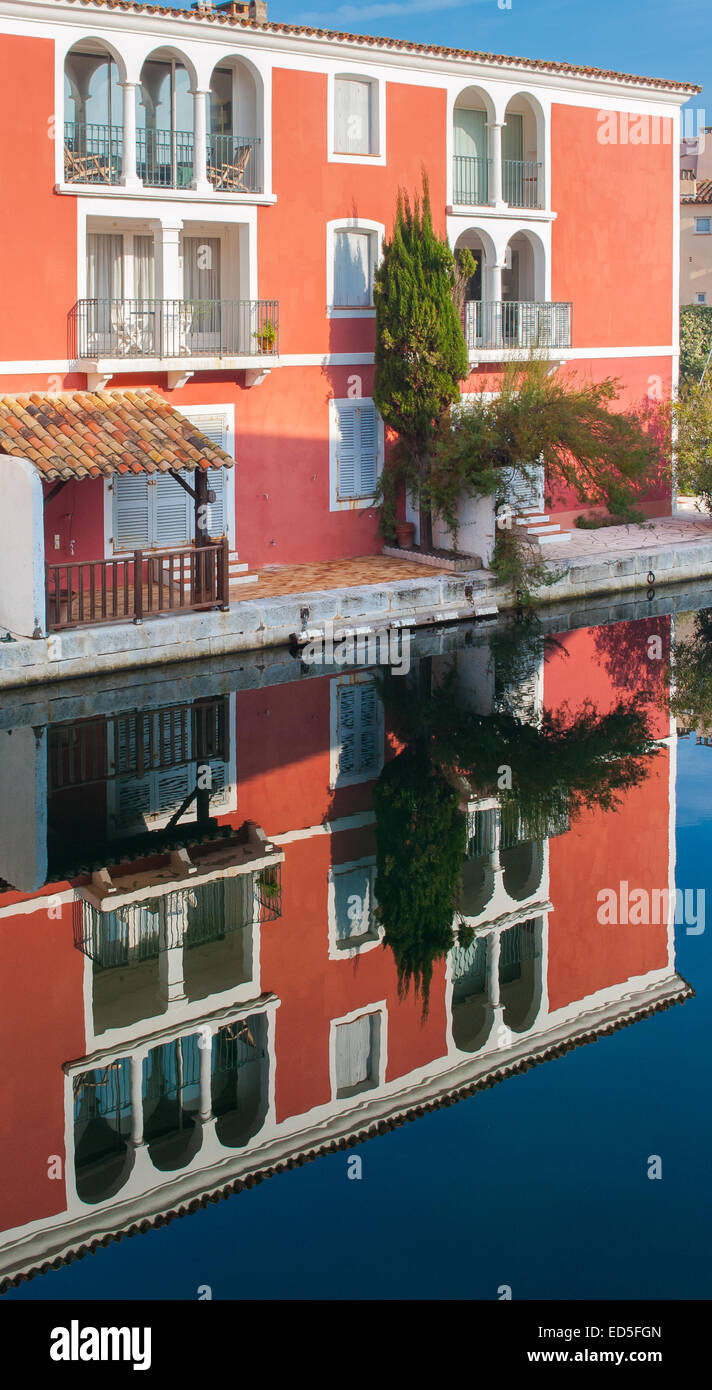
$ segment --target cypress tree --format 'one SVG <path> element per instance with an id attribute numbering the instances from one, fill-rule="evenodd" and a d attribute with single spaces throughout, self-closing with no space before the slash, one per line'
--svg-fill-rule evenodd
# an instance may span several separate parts
<path id="1" fill-rule="evenodd" d="M 459 382 L 468 375 L 468 354 L 460 318 L 453 296 L 456 285 L 455 260 L 447 242 L 438 238 L 433 230 L 428 185 L 424 177 L 422 200 L 416 196 L 412 206 L 406 193 L 400 191 L 391 240 L 384 240 L 382 259 L 375 276 L 376 334 L 374 400 L 385 422 L 399 437 L 381 485 L 385 511 L 391 516 L 397 483 L 404 482 L 409 491 L 420 498 L 420 544 L 427 548 L 432 545 L 432 515 L 422 496 L 422 486 L 428 479 L 433 441 L 451 404 L 459 400 Z"/>

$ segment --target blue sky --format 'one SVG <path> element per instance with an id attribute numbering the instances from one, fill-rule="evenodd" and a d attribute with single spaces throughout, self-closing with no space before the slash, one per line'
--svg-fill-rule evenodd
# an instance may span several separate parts
<path id="1" fill-rule="evenodd" d="M 699 83 L 708 89 L 693 105 L 708 103 L 708 123 L 712 124 L 712 9 L 708 0 L 598 0 L 590 5 L 579 0 L 362 0 L 332 0 L 267 0 L 270 19 L 382 36 L 401 37 L 417 41 L 496 52 L 508 55 L 556 59 L 641 74 Z"/>

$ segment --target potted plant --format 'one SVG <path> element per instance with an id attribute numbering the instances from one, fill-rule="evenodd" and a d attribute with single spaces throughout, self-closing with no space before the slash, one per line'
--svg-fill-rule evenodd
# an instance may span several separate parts
<path id="1" fill-rule="evenodd" d="M 277 333 L 276 326 L 272 320 L 268 319 L 252 334 L 258 341 L 262 352 L 267 353 L 273 352 Z"/>
<path id="2" fill-rule="evenodd" d="M 412 548 L 414 544 L 415 527 L 413 522 L 400 521 L 396 523 L 395 530 L 399 548 L 408 549 Z"/>

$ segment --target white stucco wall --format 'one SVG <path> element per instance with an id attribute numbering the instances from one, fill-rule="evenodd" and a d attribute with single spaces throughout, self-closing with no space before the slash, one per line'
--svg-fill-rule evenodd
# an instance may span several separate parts
<path id="1" fill-rule="evenodd" d="M 0 454 L 0 477 L 2 481 L 2 504 L 0 508 L 0 630 L 0 637 L 7 631 L 25 637 L 32 637 L 37 629 L 45 634 L 44 528 L 42 484 L 35 468 L 24 459 Z"/>
<path id="2" fill-rule="evenodd" d="M 495 531 L 495 520 L 494 501 L 492 497 L 468 497 L 462 496 L 458 508 L 458 524 L 457 549 L 462 554 L 478 556 L 485 567 L 489 566 L 494 551 Z M 433 519 L 433 539 L 435 547 L 452 548 L 453 539 L 443 522 L 438 518 Z"/>

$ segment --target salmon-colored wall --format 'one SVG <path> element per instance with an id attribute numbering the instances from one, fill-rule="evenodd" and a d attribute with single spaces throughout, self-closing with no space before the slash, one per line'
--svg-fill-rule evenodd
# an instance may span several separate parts
<path id="1" fill-rule="evenodd" d="M 677 154 L 671 140 L 672 120 L 659 121 L 661 141 L 666 130 L 670 143 L 603 143 L 598 138 L 605 128 L 595 109 L 553 104 L 551 118 L 551 204 L 557 215 L 552 227 L 552 300 L 573 302 L 573 343 L 579 347 L 669 346 L 672 342 L 673 274 L 678 251 L 673 244 L 673 169 Z"/>
<path id="2" fill-rule="evenodd" d="M 55 196 L 55 143 L 52 137 L 54 114 L 54 45 L 51 41 L 3 34 L 0 49 L 0 187 L 3 191 L 3 215 L 0 221 L 0 262 L 3 268 L 3 304 L 0 319 L 0 360 L 48 360 L 67 357 L 67 314 L 76 300 L 77 226 L 75 198 Z M 42 389 L 51 389 L 45 377 Z M 22 389 L 15 378 L 14 390 Z"/>
<path id="3" fill-rule="evenodd" d="M 82 977 L 84 957 L 73 946 L 71 905 L 63 905 L 60 918 L 52 919 L 43 908 L 0 920 L 0 978 L 2 982 L 2 1007 L 0 1011 L 0 1048 L 3 1102 L 0 1108 L 0 1147 L 2 1178 L 0 1182 L 0 1230 L 65 1210 L 66 1192 L 64 1177 L 64 1079 L 62 1062 L 85 1054 Z M 62 1159 L 62 1178 L 50 1180 L 48 1173 L 52 1154 Z"/>
<path id="4" fill-rule="evenodd" d="M 46 504 L 44 516 L 45 552 L 47 562 L 51 564 L 103 558 L 105 545 L 104 526 L 104 479 L 85 478 L 81 480 L 71 480 Z M 59 535 L 59 549 L 54 549 L 54 536 Z M 70 546 L 72 539 L 76 542 L 73 553 Z"/>

